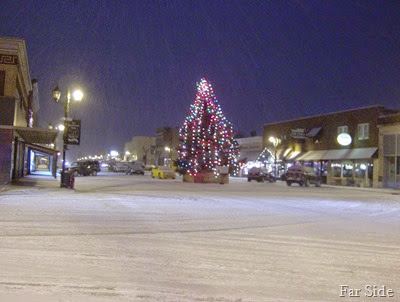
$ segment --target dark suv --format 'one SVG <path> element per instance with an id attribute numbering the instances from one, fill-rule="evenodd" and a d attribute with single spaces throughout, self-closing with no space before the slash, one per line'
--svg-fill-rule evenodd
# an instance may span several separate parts
<path id="1" fill-rule="evenodd" d="M 69 167 L 68 171 L 72 173 L 76 176 L 81 175 L 86 176 L 90 175 L 94 176 L 98 175 L 96 174 L 101 171 L 99 162 L 97 161 L 93 161 L 89 160 L 87 161 L 83 161 L 73 162 L 71 166 Z"/>
<path id="2" fill-rule="evenodd" d="M 288 169 L 288 170 L 285 175 L 287 185 L 289 186 L 293 183 L 297 183 L 301 186 L 305 185 L 307 188 L 310 184 L 314 184 L 317 188 L 321 186 L 321 178 L 315 171 L 312 167 L 304 166 L 293 166 Z"/>

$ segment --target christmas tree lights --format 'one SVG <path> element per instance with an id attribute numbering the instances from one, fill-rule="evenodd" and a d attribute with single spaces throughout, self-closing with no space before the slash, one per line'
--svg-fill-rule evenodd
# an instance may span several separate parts
<path id="1" fill-rule="evenodd" d="M 225 117 L 220 106 L 210 83 L 204 77 L 197 84 L 196 82 L 197 90 L 195 102 L 190 107 L 190 113 L 186 118 L 183 125 L 179 131 L 180 142 L 178 148 L 178 164 L 183 173 L 188 173 L 194 176 L 201 172 L 212 172 L 218 176 L 217 166 L 228 166 L 230 171 L 237 174 L 238 168 L 238 149 L 236 141 L 233 140 L 234 133 L 232 124 Z"/>

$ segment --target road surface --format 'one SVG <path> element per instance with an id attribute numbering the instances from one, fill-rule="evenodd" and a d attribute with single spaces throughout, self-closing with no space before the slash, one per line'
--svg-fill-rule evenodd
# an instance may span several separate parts
<path id="1" fill-rule="evenodd" d="M 400 196 L 381 192 L 340 188 L 287 186 L 281 183 L 250 183 L 242 179 L 234 179 L 228 185 L 182 183 L 182 179 L 170 180 L 151 179 L 149 175 L 135 176 L 103 173 L 96 177 L 77 177 L 75 191 L 58 188 L 58 183 L 37 177 L 35 186 L 22 186 L 0 193 L 0 301 L 259 301 L 400 301 Z M 368 285 L 394 290 L 394 298 L 376 298 L 365 297 Z M 340 297 L 341 291 L 340 285 L 347 285 L 352 289 L 361 289 L 359 298 Z"/>

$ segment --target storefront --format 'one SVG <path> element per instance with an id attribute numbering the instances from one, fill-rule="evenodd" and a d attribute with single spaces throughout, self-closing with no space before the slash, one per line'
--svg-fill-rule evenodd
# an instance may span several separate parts
<path id="1" fill-rule="evenodd" d="M 287 171 L 288 168 L 293 165 L 303 165 L 313 167 L 318 174 L 322 176 L 323 183 L 334 185 L 356 186 L 363 187 L 373 187 L 373 169 L 378 157 L 378 148 L 358 148 L 356 149 L 347 149 L 325 150 L 308 151 L 303 153 L 299 152 L 286 152 L 288 156 L 284 157 L 285 151 L 281 150 L 277 154 L 283 157 L 277 157 L 277 175 L 280 176 Z M 274 171 L 274 162 L 273 155 L 266 149 L 263 153 L 271 156 L 263 155 L 268 159 L 263 162 L 265 167 L 270 171 Z"/>
<path id="2" fill-rule="evenodd" d="M 323 159 L 328 161 L 327 183 L 335 185 L 355 186 L 362 187 L 373 187 L 374 165 L 378 157 L 378 148 L 355 148 L 357 149 L 328 150 Z"/>
<path id="3" fill-rule="evenodd" d="M 268 124 L 264 126 L 264 150 L 269 150 L 270 155 L 277 154 L 276 159 L 278 165 L 277 170 L 281 173 L 291 165 L 305 165 L 313 167 L 322 177 L 324 183 L 335 185 L 367 187 L 379 187 L 379 179 L 385 179 L 384 183 L 393 187 L 400 187 L 400 126 L 397 127 L 398 137 L 391 132 L 391 136 L 384 139 L 386 143 L 384 149 L 385 159 L 381 165 L 379 161 L 380 147 L 378 126 L 382 117 L 392 115 L 397 111 L 385 109 L 382 105 L 362 108 L 287 121 Z M 382 176 L 378 176 L 382 168 L 386 173 Z M 398 153 L 395 146 L 399 146 Z M 397 117 L 400 125 L 400 116 Z M 275 142 L 274 146 L 271 142 Z"/>
<path id="4" fill-rule="evenodd" d="M 51 167 L 53 175 L 55 175 L 55 165 L 50 164 L 57 156 L 56 150 L 43 147 L 40 145 L 48 145 L 54 143 L 57 134 L 56 130 L 45 129 L 37 128 L 37 115 L 40 108 L 39 103 L 38 81 L 30 78 L 28 59 L 25 42 L 23 39 L 0 37 L 0 153 L 0 184 L 8 184 L 14 179 L 22 177 L 30 172 L 30 160 L 29 156 L 39 154 L 44 157 L 48 158 L 47 166 Z"/>
<path id="5" fill-rule="evenodd" d="M 379 161 L 378 165 L 379 169 L 378 182 L 379 187 L 398 189 L 400 189 L 400 114 L 395 114 L 384 117 L 381 116 L 379 128 L 379 137 L 380 143 L 379 154 Z"/>
<path id="6" fill-rule="evenodd" d="M 9 183 L 12 179 L 16 179 L 32 173 L 32 167 L 35 171 L 35 164 L 34 164 L 36 156 L 47 157 L 49 175 L 50 174 L 56 177 L 56 165 L 58 154 L 57 150 L 41 146 L 54 143 L 55 139 L 57 135 L 57 131 L 48 129 L 12 126 L 4 126 L 0 125 L 0 138 L 2 138 L 0 147 L 2 159 L 1 166 L 3 173 L 3 183 Z"/>

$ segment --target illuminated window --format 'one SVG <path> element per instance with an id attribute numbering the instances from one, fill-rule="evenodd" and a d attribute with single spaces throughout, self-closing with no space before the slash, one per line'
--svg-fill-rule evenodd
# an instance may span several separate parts
<path id="1" fill-rule="evenodd" d="M 344 125 L 346 126 L 339 126 L 337 132 L 338 130 L 337 134 L 344 133 L 348 133 L 348 126 Z"/>
<path id="2" fill-rule="evenodd" d="M 365 178 L 366 174 L 368 171 L 368 163 L 356 163 L 355 166 L 355 177 L 358 178 Z"/>
<path id="3" fill-rule="evenodd" d="M 369 123 L 364 123 L 362 124 L 358 124 L 358 139 L 361 140 L 365 140 L 369 139 Z"/>
<path id="4" fill-rule="evenodd" d="M 341 174 L 342 170 L 342 166 L 341 163 L 333 163 L 331 164 L 332 172 L 332 176 L 335 177 L 341 177 L 342 173 Z"/>
<path id="5" fill-rule="evenodd" d="M 343 162 L 343 177 L 351 178 L 353 175 L 353 163 L 351 162 Z"/>

